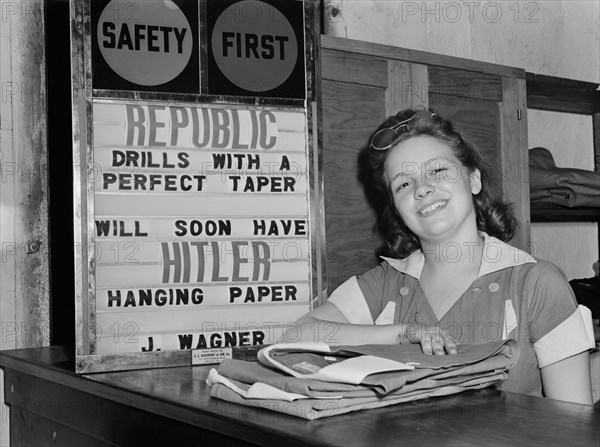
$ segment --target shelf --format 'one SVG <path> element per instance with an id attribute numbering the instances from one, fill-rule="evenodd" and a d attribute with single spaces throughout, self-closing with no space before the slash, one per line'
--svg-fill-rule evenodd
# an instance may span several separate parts
<path id="1" fill-rule="evenodd" d="M 530 216 L 532 222 L 600 222 L 600 208 L 569 208 L 557 206 L 546 205 L 542 208 L 539 204 L 531 203 Z"/>
<path id="2" fill-rule="evenodd" d="M 527 107 L 533 109 L 582 114 L 594 114 L 600 112 L 600 92 L 598 89 L 598 84 L 587 82 L 543 75 L 539 75 L 527 72 L 526 77 L 527 99 Z"/>

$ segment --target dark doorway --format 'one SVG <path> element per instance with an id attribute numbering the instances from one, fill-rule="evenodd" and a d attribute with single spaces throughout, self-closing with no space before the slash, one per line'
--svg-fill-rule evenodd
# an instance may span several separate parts
<path id="1" fill-rule="evenodd" d="M 50 256 L 50 341 L 52 345 L 74 345 L 75 337 L 74 260 L 73 203 L 73 163 L 71 129 L 70 15 L 68 0 L 47 0 L 46 31 L 47 90 L 48 112 L 48 140 Z"/>

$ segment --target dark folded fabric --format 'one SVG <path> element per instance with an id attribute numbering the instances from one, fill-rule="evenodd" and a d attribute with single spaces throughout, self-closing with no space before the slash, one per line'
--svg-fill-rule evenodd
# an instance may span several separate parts
<path id="1" fill-rule="evenodd" d="M 529 149 L 529 168 L 530 200 L 538 202 L 543 202 L 568 207 L 600 207 L 600 173 L 574 168 L 562 168 L 556 167 L 553 157 L 548 149 L 540 147 Z"/>

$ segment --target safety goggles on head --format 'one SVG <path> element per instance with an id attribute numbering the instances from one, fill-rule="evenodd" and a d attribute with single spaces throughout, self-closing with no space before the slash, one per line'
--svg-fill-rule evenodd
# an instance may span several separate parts
<path id="1" fill-rule="evenodd" d="M 397 123 L 391 127 L 381 129 L 375 133 L 371 139 L 370 146 L 371 149 L 380 150 L 387 150 L 398 140 L 402 132 L 408 131 L 411 121 L 422 119 L 430 119 L 436 116 L 435 114 L 426 110 L 417 111 L 412 117 Z"/>

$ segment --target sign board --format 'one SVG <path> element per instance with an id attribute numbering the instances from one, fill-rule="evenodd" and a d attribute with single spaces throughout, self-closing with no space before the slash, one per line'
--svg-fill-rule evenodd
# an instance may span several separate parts
<path id="1" fill-rule="evenodd" d="M 233 347 L 274 343 L 297 318 L 310 310 L 323 282 L 323 203 L 318 151 L 319 107 L 315 79 L 317 2 L 311 0 L 243 1 L 235 0 L 176 1 L 72 0 L 73 108 L 77 349 L 77 373 L 209 363 L 226 357 Z"/>

